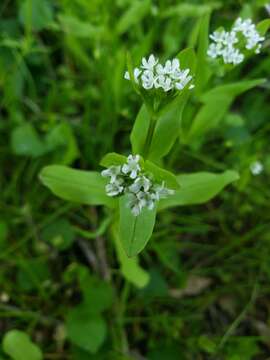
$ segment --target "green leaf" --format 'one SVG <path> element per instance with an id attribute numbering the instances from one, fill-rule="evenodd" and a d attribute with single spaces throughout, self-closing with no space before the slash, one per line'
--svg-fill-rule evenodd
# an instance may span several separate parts
<path id="1" fill-rule="evenodd" d="M 226 96 L 230 96 L 233 99 L 243 93 L 251 89 L 264 83 L 266 79 L 257 79 L 253 80 L 249 80 L 232 83 L 215 87 L 201 96 L 201 101 L 205 103 L 210 102 L 210 101 L 215 102 L 217 98 Z"/>
<path id="2" fill-rule="evenodd" d="M 104 167 L 109 167 L 115 165 L 123 165 L 127 160 L 128 159 L 124 156 L 113 152 L 114 153 L 109 153 L 104 156 L 100 162 L 100 165 Z"/>
<path id="3" fill-rule="evenodd" d="M 134 154 L 142 154 L 144 150 L 148 132 L 150 124 L 150 115 L 147 109 L 146 105 L 143 105 L 140 110 L 136 118 L 130 137 L 131 142 L 132 146 L 132 150 Z"/>
<path id="4" fill-rule="evenodd" d="M 104 281 L 97 277 L 90 275 L 89 272 L 83 272 L 80 277 L 80 287 L 83 293 L 83 304 L 88 308 L 89 312 L 95 314 L 99 314 L 108 309 L 112 306 L 114 298 L 114 294 L 113 289 L 110 283 Z"/>
<path id="5" fill-rule="evenodd" d="M 124 33 L 129 30 L 129 28 L 135 24 L 140 22 L 149 12 L 151 7 L 151 0 L 136 0 L 131 3 L 132 4 L 128 9 L 117 22 L 116 31 L 117 34 L 120 35 Z"/>
<path id="6" fill-rule="evenodd" d="M 187 68 L 190 69 L 190 74 L 193 75 L 194 75 L 196 70 L 197 64 L 197 60 L 196 55 L 193 48 L 187 48 L 183 50 L 177 55 L 177 57 L 180 62 L 180 66 L 182 70 L 187 69 Z"/>
<path id="7" fill-rule="evenodd" d="M 28 123 L 23 124 L 17 127 L 12 131 L 11 138 L 11 146 L 14 154 L 19 155 L 30 156 L 35 158 L 40 156 L 47 152 L 47 148 L 41 140 L 34 127 Z"/>
<path id="8" fill-rule="evenodd" d="M 233 182 L 239 179 L 239 175 L 236 171 L 228 170 L 223 173 L 219 174 L 210 173 L 206 172 L 200 172 L 192 174 L 184 174 L 177 177 L 180 185 L 180 189 L 176 191 L 174 195 L 170 196 L 166 199 L 160 201 L 158 209 L 160 210 L 165 208 L 177 206 L 191 205 L 198 204 L 202 204 L 208 201 L 218 194 L 224 187 Z"/>
<path id="9" fill-rule="evenodd" d="M 194 139 L 198 138 L 203 140 L 203 135 L 210 130 L 214 128 L 219 124 L 230 107 L 235 98 L 235 97 L 248 90 L 263 83 L 266 80 L 262 79 L 258 79 L 256 80 L 250 80 L 238 82 L 226 85 L 219 86 L 209 91 L 202 96 L 201 95 L 201 100 L 204 104 L 198 112 L 191 126 L 187 137 L 187 141 L 192 143 Z"/>
<path id="10" fill-rule="evenodd" d="M 120 270 L 125 279 L 135 285 L 136 287 L 141 288 L 145 287 L 149 282 L 150 278 L 149 273 L 142 268 L 139 264 L 138 257 L 135 256 L 131 258 L 127 256 L 120 241 L 119 235 L 118 231 L 114 228 L 112 230 L 115 242 L 115 246 L 118 260 L 120 263 Z"/>
<path id="11" fill-rule="evenodd" d="M 104 31 L 105 31 L 104 27 L 101 27 L 95 26 L 89 23 L 90 22 L 83 21 L 78 18 L 71 15 L 61 14 L 59 14 L 58 17 L 60 23 L 63 31 L 70 36 L 73 36 L 77 38 L 95 39 L 104 36 Z"/>
<path id="12" fill-rule="evenodd" d="M 261 36 L 265 35 L 268 30 L 270 26 L 270 19 L 265 19 L 258 23 L 256 27 L 258 32 L 259 32 Z"/>
<path id="13" fill-rule="evenodd" d="M 148 158 L 152 161 L 157 162 L 163 157 L 168 154 L 176 140 L 179 134 L 181 122 L 182 113 L 187 100 L 188 92 L 190 90 L 186 90 L 170 103 L 162 112 L 158 118 L 155 127 L 152 140 L 150 147 Z"/>
<path id="14" fill-rule="evenodd" d="M 52 7 L 50 2 L 46 0 L 24 0 L 21 5 L 19 17 L 21 22 L 26 28 L 36 30 L 34 31 L 39 31 L 47 27 L 52 23 L 53 19 L 53 12 Z"/>
<path id="15" fill-rule="evenodd" d="M 120 206 L 120 216 L 119 233 L 121 242 L 128 256 L 131 257 L 136 255 L 143 250 L 150 238 L 152 234 L 155 222 L 156 214 L 156 210 L 149 210 L 144 208 L 138 216 L 134 216 L 128 206 L 128 195 L 124 195 L 126 196 L 121 197 L 119 202 Z"/>
<path id="16" fill-rule="evenodd" d="M 63 199 L 81 204 L 94 205 L 106 205 L 110 207 L 116 206 L 117 202 L 115 199 L 108 197 L 105 191 L 106 181 L 98 172 L 94 172 L 77 170 L 64 166 L 58 165 L 53 165 L 43 168 L 40 174 L 40 181 L 51 190 L 54 194 Z"/>
<path id="17" fill-rule="evenodd" d="M 42 360 L 42 355 L 41 351 L 38 346 L 33 343 L 30 338 L 29 335 L 22 331 L 18 330 L 11 330 L 5 334 L 3 340 L 2 347 L 3 345 L 3 351 L 7 354 L 14 360 Z"/>
<path id="18" fill-rule="evenodd" d="M 88 352 L 92 353 L 96 353 L 99 349 L 103 343 L 105 339 L 107 330 L 106 327 L 106 323 L 100 315 L 95 315 L 85 306 L 80 305 L 75 308 L 71 310 L 68 314 L 66 321 L 67 331 L 67 335 L 71 342 Z"/>
<path id="19" fill-rule="evenodd" d="M 178 182 L 176 176 L 170 172 L 164 169 L 159 167 L 153 163 L 151 161 L 147 160 L 144 166 L 145 170 L 153 174 L 155 181 L 163 183 L 161 182 L 165 181 L 165 186 L 171 189 L 177 190 L 180 187 Z"/>

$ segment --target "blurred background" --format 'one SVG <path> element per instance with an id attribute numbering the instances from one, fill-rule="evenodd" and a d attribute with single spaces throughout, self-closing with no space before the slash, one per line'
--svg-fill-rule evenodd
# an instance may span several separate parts
<path id="1" fill-rule="evenodd" d="M 0 243 L 0 359 L 31 360 L 47 359 L 76 360 L 107 359 L 192 360 L 207 359 L 242 360 L 270 358 L 270 237 L 270 144 L 269 39 L 261 55 L 251 58 L 228 75 L 230 81 L 255 78 L 269 78 L 265 86 L 251 90 L 238 98 L 224 118 L 220 127 L 207 135 L 200 149 L 176 143 L 165 164 L 176 173 L 199 171 L 219 172 L 229 168 L 239 171 L 241 179 L 208 204 L 167 210 L 159 215 L 154 236 L 140 256 L 140 263 L 150 280 L 146 286 L 138 287 L 124 280 L 116 257 L 114 245 L 109 237 L 110 214 L 102 209 L 68 203 L 53 196 L 39 181 L 38 174 L 43 166 L 56 163 L 89 170 L 100 170 L 98 164 L 102 156 L 109 151 L 130 153 L 129 134 L 142 101 L 123 78 L 126 67 L 126 51 L 130 52 L 136 66 L 143 56 L 154 53 L 163 60 L 171 57 L 190 44 L 200 20 L 211 9 L 211 32 L 220 26 L 229 27 L 240 14 L 251 18 L 256 22 L 269 17 L 264 0 L 243 1 L 105 0 L 1 0 L 0 8 Z M 259 161 L 261 171 L 250 172 Z"/>

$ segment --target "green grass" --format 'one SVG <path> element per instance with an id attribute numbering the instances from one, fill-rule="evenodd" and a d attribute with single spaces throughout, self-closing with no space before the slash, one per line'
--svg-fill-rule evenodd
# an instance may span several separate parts
<path id="1" fill-rule="evenodd" d="M 126 66 L 126 52 L 130 53 L 135 64 L 145 55 L 153 52 L 163 60 L 175 55 L 179 50 L 192 43 L 196 25 L 209 7 L 213 9 L 211 29 L 232 23 L 241 12 L 258 21 L 268 17 L 262 1 L 200 1 L 177 2 L 166 0 L 153 1 L 117 0 L 82 0 L 66 1 L 38 0 L 8 1 L 0 3 L 0 85 L 1 89 L 0 148 L 0 328 L 1 342 L 10 329 L 19 329 L 29 334 L 33 342 L 39 346 L 45 359 L 144 359 L 155 360 L 193 359 L 234 360 L 265 359 L 269 356 L 270 224 L 269 86 L 269 38 L 262 54 L 252 58 L 229 74 L 227 82 L 266 77 L 267 82 L 238 97 L 217 129 L 206 135 L 200 148 L 177 142 L 165 161 L 168 167 L 179 173 L 202 171 L 223 171 L 229 168 L 240 172 L 240 180 L 226 189 L 210 203 L 167 210 L 158 215 L 154 236 L 139 257 L 141 266 L 150 274 L 150 284 L 140 289 L 124 280 L 117 260 L 115 247 L 110 238 L 111 212 L 97 207 L 80 206 L 55 198 L 40 182 L 37 175 L 43 167 L 52 164 L 70 165 L 83 170 L 100 170 L 99 161 L 108 152 L 115 151 L 126 154 L 130 152 L 129 134 L 142 102 L 123 76 Z M 79 344 L 90 330 L 84 328 L 84 318 L 104 322 L 106 330 L 105 340 L 94 355 Z M 256 159 L 264 164 L 263 174 L 252 176 L 249 168 Z M 71 331 L 69 324 L 79 306 L 85 317 L 77 321 L 77 327 Z M 9 359 L 2 342 L 0 359 Z"/>

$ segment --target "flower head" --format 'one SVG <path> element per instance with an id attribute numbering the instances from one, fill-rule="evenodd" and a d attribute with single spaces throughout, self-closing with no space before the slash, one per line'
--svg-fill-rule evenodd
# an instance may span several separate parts
<path id="1" fill-rule="evenodd" d="M 183 90 L 186 86 L 192 80 L 192 76 L 188 75 L 191 69 L 181 69 L 179 59 L 175 58 L 171 60 L 167 60 L 164 65 L 160 64 L 158 60 L 153 56 L 155 55 L 150 55 L 149 59 L 143 58 L 140 67 L 134 69 L 134 76 L 135 82 L 141 85 L 144 89 L 149 90 L 154 88 L 157 89 L 161 89 L 165 92 L 172 90 Z M 127 71 L 124 76 L 125 79 L 130 80 L 130 75 Z M 190 85 L 188 89 L 192 89 L 194 86 Z"/>
<path id="2" fill-rule="evenodd" d="M 235 22 L 231 30 L 232 31 L 216 31 L 210 35 L 210 38 L 213 42 L 210 44 L 207 52 L 208 56 L 214 59 L 221 57 L 225 64 L 231 64 L 236 65 L 242 63 L 245 57 L 243 52 L 241 51 L 246 50 L 253 50 L 257 54 L 259 53 L 263 42 L 265 38 L 260 35 L 257 30 L 255 25 L 251 19 L 242 20 L 242 18 L 238 18 Z"/>
<path id="3" fill-rule="evenodd" d="M 150 211 L 154 209 L 158 201 L 174 193 L 174 191 L 165 187 L 165 181 L 160 184 L 154 181 L 152 175 L 146 174 L 139 163 L 140 159 L 140 155 L 129 155 L 125 164 L 121 166 L 112 166 L 107 169 L 102 171 L 102 176 L 109 177 L 111 181 L 104 187 L 108 196 L 113 197 L 120 196 L 124 194 L 128 194 L 128 206 L 134 216 L 138 216 L 144 208 L 148 209 Z"/>
<path id="4" fill-rule="evenodd" d="M 250 169 L 251 173 L 255 176 L 261 174 L 263 172 L 264 168 L 263 164 L 259 161 L 257 161 L 253 162 L 250 166 Z"/>

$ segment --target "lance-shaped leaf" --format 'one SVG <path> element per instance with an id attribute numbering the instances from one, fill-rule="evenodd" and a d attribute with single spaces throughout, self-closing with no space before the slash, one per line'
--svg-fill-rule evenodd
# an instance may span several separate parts
<path id="1" fill-rule="evenodd" d="M 171 207 L 189 205 L 200 204 L 204 203 L 208 201 L 218 194 L 224 187 L 233 182 L 239 179 L 239 174 L 235 171 L 229 170 L 219 174 L 212 173 L 206 172 L 200 172 L 192 174 L 182 174 L 177 177 L 180 185 L 180 189 L 176 191 L 174 195 L 170 196 L 159 203 L 159 210 Z"/>
<path id="2" fill-rule="evenodd" d="M 63 199 L 81 204 L 94 205 L 106 205 L 110 207 L 114 207 L 117 205 L 117 201 L 107 196 L 105 189 L 107 181 L 97 172 L 92 172 L 73 169 L 65 166 L 55 165 L 44 167 L 40 174 L 40 181 L 51 190 L 54 194 Z"/>
<path id="3" fill-rule="evenodd" d="M 128 205 L 128 195 L 122 196 L 119 201 L 120 209 L 120 216 L 119 233 L 121 242 L 128 257 L 131 257 L 136 255 L 143 250 L 150 238 L 152 234 L 155 222 L 156 214 L 156 209 L 150 210 L 144 208 L 138 216 L 134 216 L 131 211 Z"/>
<path id="4" fill-rule="evenodd" d="M 144 104 L 137 115 L 130 137 L 130 138 L 132 146 L 132 150 L 134 154 L 142 154 L 144 150 L 145 145 L 150 124 L 150 115 L 145 104 Z"/>
<path id="5" fill-rule="evenodd" d="M 238 82 L 230 84 L 222 85 L 210 90 L 201 97 L 201 100 L 204 104 L 198 112 L 192 124 L 187 136 L 188 142 L 192 143 L 195 139 L 199 138 L 201 142 L 203 138 L 202 135 L 206 133 L 217 126 L 223 118 L 226 113 L 230 107 L 235 98 L 244 92 L 262 84 L 266 80 L 262 79 L 257 79 L 255 80 L 250 80 Z"/>
<path id="6" fill-rule="evenodd" d="M 256 27 L 258 32 L 259 32 L 261 36 L 265 35 L 268 30 L 270 27 L 270 19 L 265 19 L 258 23 Z"/>

